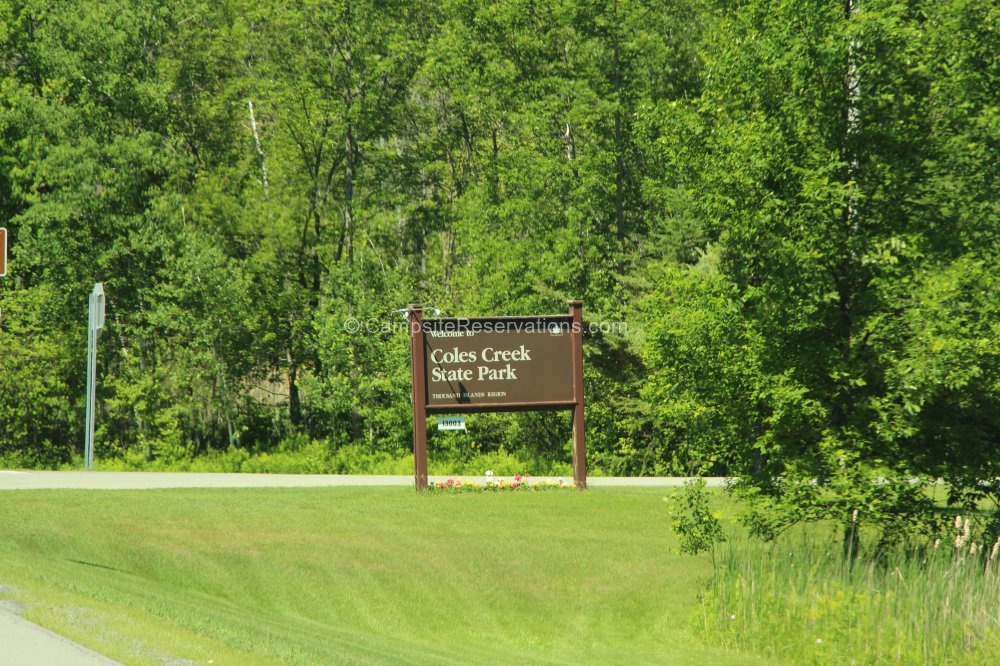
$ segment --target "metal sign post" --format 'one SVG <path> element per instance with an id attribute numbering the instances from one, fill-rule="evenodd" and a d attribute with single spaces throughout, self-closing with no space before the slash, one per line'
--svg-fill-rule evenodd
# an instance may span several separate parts
<path id="1" fill-rule="evenodd" d="M 100 330 L 104 327 L 105 319 L 105 296 L 102 283 L 96 283 L 89 298 L 87 368 L 86 411 L 84 465 L 85 470 L 93 470 L 96 379 L 97 351 L 97 342 Z"/>

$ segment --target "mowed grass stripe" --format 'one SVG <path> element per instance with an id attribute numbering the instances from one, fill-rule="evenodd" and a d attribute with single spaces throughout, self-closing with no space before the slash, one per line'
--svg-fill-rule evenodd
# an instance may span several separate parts
<path id="1" fill-rule="evenodd" d="M 418 495 L 406 488 L 281 489 L 114 491 L 17 491 L 0 494 L 0 583 L 24 590 L 19 597 L 34 618 L 128 663 L 162 663 L 163 655 L 217 663 L 302 663 L 448 663 L 501 660 L 516 663 L 732 663 L 732 655 L 695 644 L 688 629 L 698 590 L 708 572 L 707 561 L 675 555 L 662 490 L 615 489 L 495 495 Z M 67 604 L 89 609 L 107 629 L 93 637 L 64 611 Z M 740 663 L 762 663 L 740 656 Z"/>

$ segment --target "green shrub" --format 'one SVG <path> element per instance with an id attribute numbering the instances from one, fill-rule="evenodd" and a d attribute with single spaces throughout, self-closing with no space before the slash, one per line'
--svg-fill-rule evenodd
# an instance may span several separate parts
<path id="1" fill-rule="evenodd" d="M 131 450 L 112 458 L 97 457 L 95 468 L 101 471 L 152 471 L 258 473 L 407 475 L 415 472 L 412 452 L 374 450 L 366 444 L 348 444 L 336 448 L 327 440 L 312 440 L 302 437 L 288 437 L 274 451 L 253 453 L 245 449 L 232 447 L 224 451 L 210 451 L 197 456 L 162 457 L 149 460 L 138 450 Z M 502 448 L 488 453 L 468 453 L 463 458 L 457 451 L 449 455 L 432 455 L 428 461 L 429 473 L 435 475 L 482 475 L 487 470 L 492 470 L 498 475 L 530 474 L 534 476 L 572 477 L 571 464 L 512 454 Z M 63 469 L 81 469 L 83 463 L 78 458 L 64 465 Z M 591 469 L 592 475 L 599 475 L 600 470 Z"/>
<path id="2" fill-rule="evenodd" d="M 712 552 L 714 562 L 715 545 L 726 540 L 719 520 L 710 510 L 705 490 L 706 482 L 698 477 L 685 483 L 683 491 L 667 498 L 674 504 L 672 526 L 673 530 L 679 541 L 681 553 L 696 554 L 707 551 Z"/>

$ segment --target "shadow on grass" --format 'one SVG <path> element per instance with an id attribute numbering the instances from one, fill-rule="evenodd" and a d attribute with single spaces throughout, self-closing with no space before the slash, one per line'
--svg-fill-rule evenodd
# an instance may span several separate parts
<path id="1" fill-rule="evenodd" d="M 67 561 L 78 564 L 86 566 L 91 567 L 122 573 L 129 573 L 129 572 L 113 567 L 107 565 L 73 559 L 68 558 Z"/>

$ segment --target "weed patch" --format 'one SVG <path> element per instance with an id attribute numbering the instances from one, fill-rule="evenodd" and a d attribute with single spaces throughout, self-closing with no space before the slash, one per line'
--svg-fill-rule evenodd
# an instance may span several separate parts
<path id="1" fill-rule="evenodd" d="M 981 664 L 994 662 L 1000 648 L 1000 546 L 976 543 L 969 539 L 968 529 L 960 526 L 953 542 L 931 542 L 887 553 L 868 550 L 855 554 L 845 553 L 841 543 L 805 532 L 768 545 L 746 540 L 736 541 L 723 550 L 703 599 L 697 622 L 707 640 L 734 650 L 785 658 L 801 663 L 872 664 Z"/>

